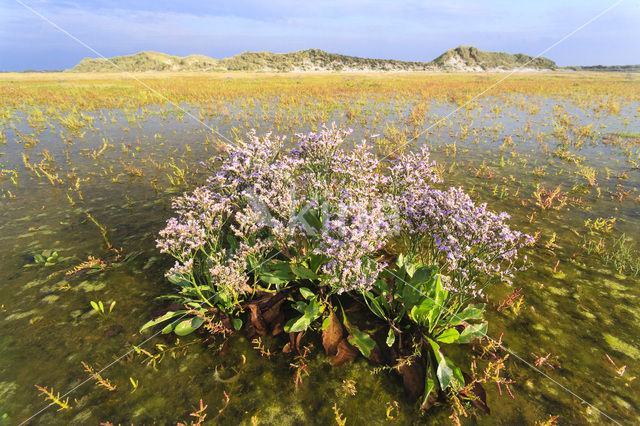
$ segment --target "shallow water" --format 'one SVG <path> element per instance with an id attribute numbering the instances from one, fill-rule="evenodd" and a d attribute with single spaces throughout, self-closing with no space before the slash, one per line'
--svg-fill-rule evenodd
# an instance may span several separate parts
<path id="1" fill-rule="evenodd" d="M 113 363 L 102 375 L 117 386 L 113 393 L 92 382 L 83 384 L 68 396 L 72 410 L 50 408 L 32 420 L 32 424 L 167 423 L 185 422 L 201 398 L 208 406 L 208 421 L 226 424 L 329 424 L 335 420 L 334 403 L 349 423 L 449 423 L 447 406 L 422 414 L 404 398 L 400 380 L 390 372 L 372 373 L 369 363 L 361 359 L 352 364 L 332 369 L 316 335 L 306 340 L 314 346 L 307 362 L 310 373 L 297 388 L 291 356 L 280 353 L 284 339 L 267 339 L 262 343 L 276 354 L 267 359 L 244 337 L 231 338 L 228 355 L 218 355 L 218 342 L 204 342 L 192 335 L 178 341 L 161 336 L 144 342 L 152 334 L 137 331 L 165 303 L 154 298 L 172 291 L 162 274 L 172 263 L 155 248 L 156 234 L 171 215 L 170 201 L 176 194 L 203 181 L 207 171 L 200 163 L 218 152 L 210 132 L 188 117 L 164 113 L 172 108 L 151 108 L 146 111 L 108 111 L 109 119 L 95 118 L 93 128 L 74 133 L 60 125 L 42 130 L 33 149 L 17 142 L 10 123 L 21 133 L 33 133 L 31 125 L 19 113 L 3 125 L 8 145 L 1 147 L 3 167 L 19 169 L 18 186 L 1 182 L 16 198 L 0 200 L 0 417 L 0 424 L 18 424 L 47 405 L 34 385 L 53 387 L 55 392 L 66 393 L 88 376 L 81 364 L 83 360 L 96 370 Z M 632 169 L 620 147 L 603 145 L 601 136 L 581 148 L 568 148 L 596 170 L 600 197 L 576 172 L 578 166 L 551 154 L 558 141 L 552 122 L 561 106 L 577 127 L 593 123 L 602 132 L 640 131 L 639 104 L 627 101 L 618 114 L 595 113 L 570 98 L 529 98 L 515 94 L 504 104 L 504 98 L 488 98 L 472 111 L 460 110 L 432 130 L 428 140 L 448 185 L 460 185 L 494 209 L 512 213 L 512 225 L 533 235 L 540 230 L 539 243 L 527 252 L 533 266 L 518 276 L 512 288 L 497 285 L 490 289 L 489 335 L 496 339 L 502 332 L 505 345 L 529 363 L 549 353 L 554 369 L 542 363 L 540 370 L 621 423 L 639 423 L 640 395 L 637 381 L 627 380 L 640 372 L 640 278 L 620 272 L 599 256 L 586 254 L 583 245 L 586 218 L 616 217 L 615 235 L 625 233 L 638 249 L 640 207 L 635 190 L 640 182 L 640 172 Z M 512 355 L 506 366 L 514 398 L 494 387 L 487 388 L 490 417 L 471 411 L 464 424 L 527 424 L 557 415 L 561 424 L 605 423 L 607 419 Z M 260 126 L 259 133 L 269 130 L 268 118 L 278 107 L 257 104 L 243 112 L 241 102 L 225 116 L 207 118 L 205 122 L 233 140 L 232 130 Z M 363 107 L 363 118 L 384 110 L 384 120 L 379 123 L 346 121 L 355 131 L 350 140 L 382 140 L 388 122 L 402 123 L 413 104 L 390 101 L 386 111 L 379 103 Z M 64 273 L 91 255 L 113 262 L 98 227 L 87 217 L 87 212 L 106 228 L 110 245 L 122 250 L 122 258 L 103 271 L 72 278 Z M 538 182 L 548 188 L 560 185 L 574 200 L 560 210 L 539 210 L 531 199 Z M 21 154 L 25 153 L 34 164 L 45 149 L 50 152 L 65 184 L 53 186 L 47 178 L 28 175 Z M 31 266 L 33 255 L 51 248 L 67 259 L 53 266 Z M 503 299 L 520 287 L 525 300 L 519 312 L 494 310 Z M 147 358 L 131 351 L 134 344 L 154 354 L 164 347 L 174 349 L 154 367 L 146 364 Z M 172 166 L 156 167 L 153 163 L 166 164 L 172 157 L 179 168 L 188 168 L 186 182 L 172 186 L 168 181 Z M 434 101 L 426 113 L 431 121 L 454 110 L 454 104 Z M 92 310 L 90 301 L 116 302 L 112 312 L 102 316 Z M 79 175 L 82 198 L 71 189 L 66 173 Z M 326 122 L 347 120 L 339 107 L 323 117 Z M 461 351 L 455 359 L 468 370 L 470 355 Z M 292 129 L 289 136 L 318 124 L 314 121 Z M 620 377 L 605 355 L 627 371 Z M 491 175 L 475 173 L 482 163 L 491 168 Z M 469 136 L 462 137 L 459 121 L 468 124 Z M 72 145 L 61 143 L 61 131 L 74 141 Z M 356 391 L 352 396 L 345 384 L 354 383 Z M 198 106 L 184 105 L 198 117 Z M 127 120 L 126 115 L 137 114 L 136 123 Z M 536 112 L 521 105 L 538 105 Z M 631 191 L 621 202 L 617 199 L 626 191 Z M 97 155 L 106 139 L 108 148 Z M 413 145 L 426 143 L 423 135 Z M 532 172 L 542 166 L 544 175 Z M 513 146 L 504 143 L 511 135 Z M 627 177 L 614 177 L 627 170 Z"/>

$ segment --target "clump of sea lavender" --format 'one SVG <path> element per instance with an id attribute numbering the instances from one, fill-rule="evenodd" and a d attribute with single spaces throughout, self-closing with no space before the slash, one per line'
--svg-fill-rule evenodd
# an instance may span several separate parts
<path id="1" fill-rule="evenodd" d="M 429 264 L 437 265 L 441 274 L 447 276 L 450 289 L 471 296 L 478 296 L 491 279 L 510 280 L 516 267 L 517 250 L 532 240 L 529 236 L 510 229 L 506 222 L 508 214 L 490 212 L 485 204 L 476 205 L 460 187 L 442 190 L 432 186 L 441 183 L 426 147 L 416 152 L 405 153 L 392 162 L 381 162 L 372 147 L 364 141 L 350 150 L 342 149 L 343 141 L 352 132 L 335 126 L 299 136 L 295 148 L 285 150 L 284 139 L 250 132 L 246 140 L 211 162 L 215 170 L 207 184 L 173 201 L 177 216 L 169 220 L 158 241 L 160 249 L 176 258 L 176 264 L 168 274 L 192 285 L 183 291 L 206 298 L 222 292 L 237 296 L 260 284 L 254 272 L 273 259 L 295 263 L 312 255 L 321 263 L 317 283 L 335 292 L 370 289 L 385 265 L 377 260 L 381 251 L 401 240 L 408 255 Z"/>

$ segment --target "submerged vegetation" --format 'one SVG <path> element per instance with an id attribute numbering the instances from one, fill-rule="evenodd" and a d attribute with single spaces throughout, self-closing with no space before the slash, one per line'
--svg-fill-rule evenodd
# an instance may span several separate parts
<path id="1" fill-rule="evenodd" d="M 513 75 L 484 98 L 471 98 L 502 77 L 494 75 L 343 75 L 193 74 L 135 75 L 144 85 L 123 75 L 0 75 L 0 328 L 0 422 L 19 423 L 50 404 L 33 423 L 172 423 L 271 424 L 387 422 L 576 424 L 633 418 L 638 408 L 638 243 L 640 85 L 634 76 L 583 74 Z M 585 399 L 571 396 L 531 366 Z"/>

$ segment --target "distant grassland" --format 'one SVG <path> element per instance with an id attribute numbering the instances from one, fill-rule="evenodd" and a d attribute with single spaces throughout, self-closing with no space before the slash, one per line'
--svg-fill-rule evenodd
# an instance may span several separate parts
<path id="1" fill-rule="evenodd" d="M 371 99 L 407 98 L 438 99 L 461 104 L 504 77 L 504 73 L 384 73 L 240 73 L 169 72 L 132 74 L 120 73 L 10 73 L 0 74 L 0 105 L 4 107 L 22 107 L 30 105 L 50 105 L 62 110 L 81 109 L 117 108 L 158 104 L 166 104 L 168 98 L 173 102 L 200 103 L 222 105 L 227 101 L 239 98 L 268 99 L 285 99 L 293 105 L 312 97 L 327 103 L 341 103 L 344 97 L 365 96 Z M 628 100 L 640 100 L 640 75 L 629 75 L 606 73 L 550 72 L 546 73 L 518 73 L 505 80 L 485 95 L 495 97 L 507 94 L 569 96 L 579 90 L 584 98 L 621 96 Z M 130 76 L 132 76 L 162 94 L 154 93 Z"/>

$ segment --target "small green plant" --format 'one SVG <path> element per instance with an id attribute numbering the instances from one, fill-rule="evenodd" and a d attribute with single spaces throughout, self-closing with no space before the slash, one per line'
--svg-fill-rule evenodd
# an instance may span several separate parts
<path id="1" fill-rule="evenodd" d="M 599 233 L 608 233 L 612 231 L 614 226 L 616 222 L 616 218 L 611 217 L 611 218 L 598 217 L 593 220 L 591 219 L 587 219 L 584 224 L 591 234 Z"/>
<path id="2" fill-rule="evenodd" d="M 42 251 L 41 253 L 35 253 L 33 256 L 34 263 L 25 265 L 26 267 L 35 266 L 42 266 L 49 267 L 54 266 L 69 259 L 64 257 L 59 256 L 58 252 L 54 250 L 47 249 Z"/>
<path id="3" fill-rule="evenodd" d="M 189 342 L 182 344 L 178 338 L 173 346 L 162 344 L 156 344 L 157 353 L 153 353 L 137 346 L 133 345 L 133 348 L 136 354 L 144 358 L 142 362 L 146 365 L 152 367 L 156 372 L 159 364 L 164 360 L 167 355 L 175 359 L 181 355 L 186 355 L 188 351 L 188 347 L 197 343 L 197 340 L 193 340 Z"/>
<path id="4" fill-rule="evenodd" d="M 112 384 L 108 379 L 102 377 L 100 374 L 96 373 L 94 369 L 89 365 L 83 361 L 81 363 L 88 374 L 96 380 L 99 385 L 111 391 L 116 390 L 116 385 Z"/>
<path id="5" fill-rule="evenodd" d="M 90 304 L 93 310 L 97 312 L 100 316 L 105 317 L 110 313 L 111 313 L 113 309 L 116 304 L 116 301 L 112 301 L 109 307 L 107 312 L 102 301 L 90 301 Z"/>
<path id="6" fill-rule="evenodd" d="M 337 403 L 334 403 L 333 410 L 334 410 L 335 420 L 337 425 L 341 426 L 345 426 L 347 422 L 347 419 L 343 415 L 339 408 L 338 409 Z"/>
<path id="7" fill-rule="evenodd" d="M 553 209 L 558 210 L 563 208 L 567 204 L 568 200 L 567 194 L 561 191 L 561 185 L 559 185 L 554 189 L 547 189 L 539 184 L 538 184 L 533 194 L 537 206 L 544 210 Z"/>
<path id="8" fill-rule="evenodd" d="M 325 310 L 325 305 L 320 302 L 318 297 L 312 291 L 305 287 L 301 287 L 299 291 L 306 301 L 298 301 L 293 304 L 293 308 L 299 312 L 302 316 L 294 317 L 285 324 L 284 329 L 285 332 L 298 332 L 303 331 L 309 328 L 312 322 L 319 318 Z"/>
<path id="9" fill-rule="evenodd" d="M 606 218 L 600 217 L 593 220 L 588 218 L 584 224 L 588 231 L 587 235 L 583 236 L 583 247 L 589 255 L 594 254 L 599 255 L 604 263 L 612 265 L 618 273 L 626 273 L 635 277 L 640 275 L 640 254 L 637 250 L 633 248 L 633 241 L 624 234 L 615 239 L 612 234 L 613 229 L 616 222 L 616 218 Z"/>
<path id="10" fill-rule="evenodd" d="M 68 402 L 70 398 L 62 399 L 65 397 L 61 397 L 59 392 L 55 395 L 53 389 L 50 390 L 47 386 L 42 387 L 38 385 L 34 385 L 39 391 L 40 389 L 40 394 L 44 396 L 45 400 L 52 402 L 50 403 L 58 406 L 58 412 L 66 409 L 70 409 L 71 407 Z"/>
<path id="11" fill-rule="evenodd" d="M 591 167 L 582 165 L 578 165 L 578 169 L 576 173 L 579 176 L 584 178 L 587 182 L 589 186 L 595 186 L 596 184 L 596 179 L 597 173 L 596 169 L 595 169 Z"/>
<path id="12" fill-rule="evenodd" d="M 194 408 L 194 411 L 189 415 L 197 420 L 189 422 L 189 425 L 194 426 L 201 426 L 204 422 L 207 416 L 205 412 L 209 405 L 204 404 L 202 399 L 200 399 L 199 408 Z M 177 425 L 180 426 L 187 426 L 187 423 L 178 422 Z M 224 409 L 224 408 L 219 411 L 220 415 Z M 227 404 L 228 402 L 228 396 L 227 398 Z"/>
<path id="13" fill-rule="evenodd" d="M 635 277 L 636 276 L 640 275 L 640 253 L 633 248 L 632 240 L 623 233 L 619 238 L 614 240 L 608 250 L 602 255 L 605 262 L 612 264 L 619 273 L 627 273 Z"/>
<path id="14" fill-rule="evenodd" d="M 139 384 L 139 380 L 136 380 L 131 377 L 129 377 L 129 379 L 133 389 L 132 388 L 131 393 L 134 393 L 138 388 Z"/>
<path id="15" fill-rule="evenodd" d="M 205 319 L 197 316 L 188 316 L 189 310 L 184 310 L 170 311 L 159 317 L 146 323 L 141 327 L 140 332 L 144 331 L 146 329 L 176 317 L 179 317 L 165 326 L 162 330 L 162 334 L 168 334 L 172 332 L 179 336 L 185 336 L 192 333 L 205 323 Z"/>

